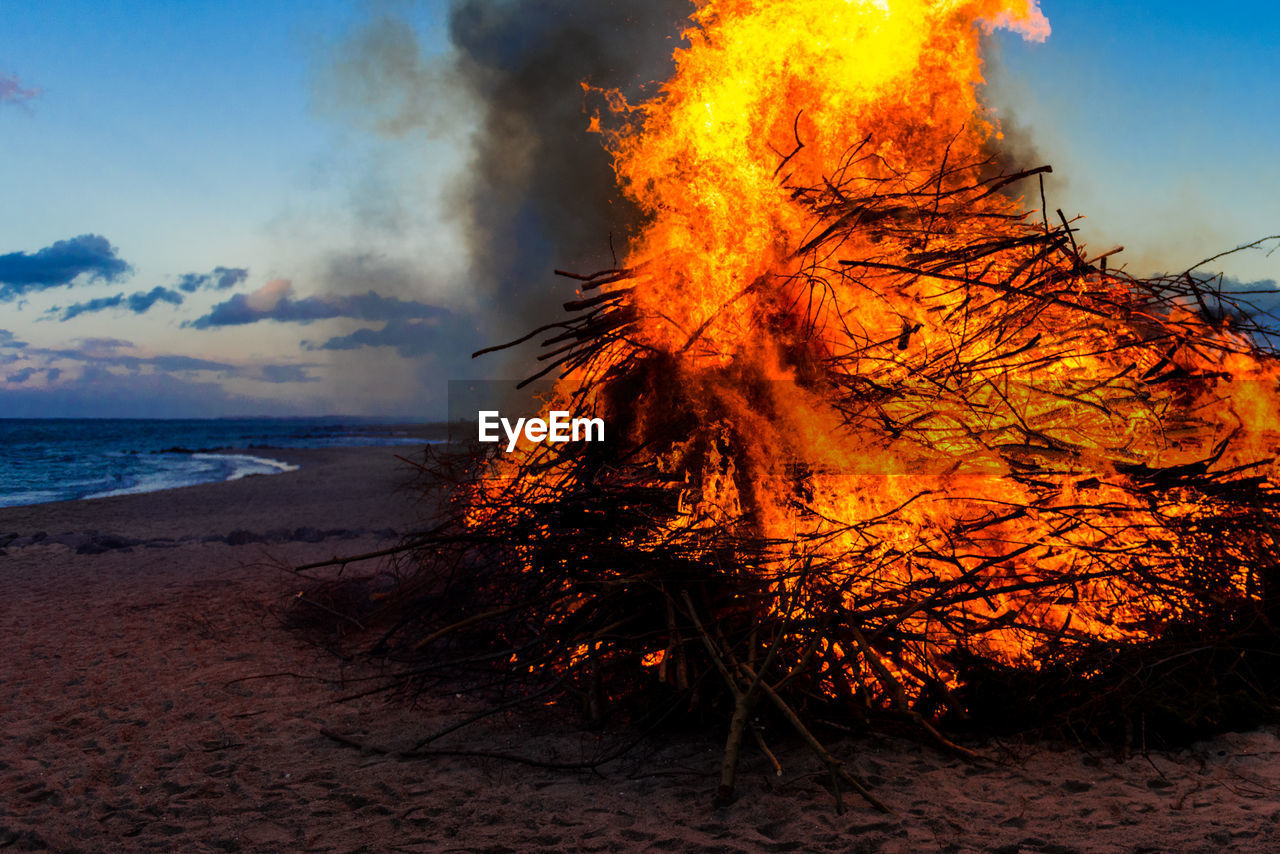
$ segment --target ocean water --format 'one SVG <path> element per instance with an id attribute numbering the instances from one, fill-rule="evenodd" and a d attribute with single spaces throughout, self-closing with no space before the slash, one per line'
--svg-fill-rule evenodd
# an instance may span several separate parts
<path id="1" fill-rule="evenodd" d="M 182 486 L 236 479 L 253 474 L 275 474 L 296 468 L 272 457 L 271 449 L 379 445 L 422 445 L 439 440 L 432 425 L 390 425 L 371 422 L 321 418 L 313 419 L 212 419 L 184 420 L 66 419 L 0 419 L 0 507 L 148 492 Z"/>

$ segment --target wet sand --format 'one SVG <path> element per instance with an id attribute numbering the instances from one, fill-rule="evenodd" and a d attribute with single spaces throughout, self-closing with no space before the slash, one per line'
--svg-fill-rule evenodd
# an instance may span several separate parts
<path id="1" fill-rule="evenodd" d="M 838 816 L 820 768 L 800 747 L 781 748 L 782 777 L 756 756 L 745 756 L 736 803 L 712 808 L 721 737 L 658 736 L 632 755 L 592 772 L 555 771 L 471 756 L 405 760 L 352 747 L 351 742 L 399 752 L 475 708 L 474 700 L 443 692 L 410 702 L 378 696 L 338 702 L 367 685 L 373 666 L 327 653 L 281 625 L 281 609 L 302 587 L 283 567 L 388 547 L 423 521 L 394 447 L 267 453 L 302 466 L 295 472 L 149 494 L 0 510 L 0 849 L 18 851 L 619 851 L 779 852 L 800 851 L 1200 852 L 1280 850 L 1280 740 L 1272 730 L 1225 735 L 1184 750 L 1125 759 L 1047 745 L 985 745 L 993 763 L 974 767 L 905 741 L 869 738 L 837 744 L 835 750 L 896 812 L 882 816 L 851 795 Z M 551 713 L 497 717 L 441 743 L 470 750 L 544 755 L 571 762 L 596 756 L 609 740 Z"/>

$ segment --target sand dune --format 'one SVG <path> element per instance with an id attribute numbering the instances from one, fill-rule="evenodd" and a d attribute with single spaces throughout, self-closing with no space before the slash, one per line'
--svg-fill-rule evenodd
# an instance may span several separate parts
<path id="1" fill-rule="evenodd" d="M 837 744 L 837 751 L 896 812 L 882 816 L 851 796 L 839 816 L 816 764 L 796 747 L 781 751 L 782 778 L 749 757 L 741 774 L 739 801 L 724 809 L 711 808 L 719 738 L 663 737 L 594 772 L 552 771 L 492 759 L 449 757 L 407 761 L 345 745 L 342 739 L 396 752 L 475 708 L 475 700 L 448 694 L 408 703 L 375 697 L 339 703 L 377 673 L 367 664 L 339 660 L 281 627 L 277 609 L 300 589 L 298 579 L 278 567 L 388 546 L 421 521 L 392 448 L 273 452 L 302 466 L 298 472 L 151 494 L 0 510 L 0 627 L 5 649 L 0 665 L 0 849 L 20 851 L 805 851 L 1200 852 L 1280 850 L 1280 740 L 1273 731 L 1225 735 L 1183 751 L 1126 759 L 1043 745 L 986 745 L 991 764 L 974 767 L 892 738 Z M 583 732 L 549 713 L 498 718 L 470 728 L 447 743 L 457 748 L 583 760 L 607 749 L 612 737 Z"/>

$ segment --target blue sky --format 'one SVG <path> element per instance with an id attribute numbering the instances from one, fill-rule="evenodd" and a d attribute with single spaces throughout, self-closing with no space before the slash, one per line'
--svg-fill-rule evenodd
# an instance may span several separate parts
<path id="1" fill-rule="evenodd" d="M 1027 127 L 1042 158 L 1056 169 L 1048 188 L 1065 213 L 1085 213 L 1084 238 L 1099 249 L 1125 245 L 1124 258 L 1133 272 L 1179 271 L 1222 250 L 1280 231 L 1280 6 L 1256 2 L 1206 4 L 1183 2 L 1143 3 L 1125 0 L 1103 3 L 1043 2 L 1054 32 L 1043 45 L 1002 38 L 995 87 L 1001 100 L 1010 104 L 1016 122 Z M 1280 256 L 1251 251 L 1219 265 L 1243 281 L 1280 279 Z"/>
<path id="2" fill-rule="evenodd" d="M 449 104 L 449 125 L 428 122 L 392 131 L 377 125 L 377 109 L 355 108 L 344 47 L 369 21 L 385 15 L 411 23 L 422 69 L 448 51 L 444 2 L 125 2 L 0 2 L 0 272 L 0 417 L 62 415 L 361 414 L 427 418 L 442 413 L 447 379 L 467 376 L 469 350 L 483 343 L 484 289 L 475 285 L 453 209 L 451 179 L 466 163 L 469 120 L 465 105 Z M 1223 249 L 1280 231 L 1280 11 L 1260 3 L 1222 5 L 1044 2 L 1055 33 L 1041 46 L 1002 37 L 991 87 L 1008 117 L 1028 130 L 1042 159 L 1055 167 L 1051 203 L 1086 215 L 1084 239 L 1101 250 L 1121 242 L 1134 272 L 1181 269 Z M 1226 272 L 1245 281 L 1280 279 L 1280 256 L 1255 252 L 1231 260 Z"/>

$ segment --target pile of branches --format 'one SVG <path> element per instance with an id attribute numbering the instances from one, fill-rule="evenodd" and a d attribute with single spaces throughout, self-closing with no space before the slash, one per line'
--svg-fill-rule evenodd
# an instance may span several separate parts
<path id="1" fill-rule="evenodd" d="M 780 416 L 777 392 L 738 361 L 690 368 L 718 315 L 713 314 L 676 350 L 653 348 L 640 333 L 636 289 L 651 287 L 652 271 L 642 267 L 576 277 L 581 294 L 562 321 L 529 334 L 544 347 L 536 377 L 559 375 L 560 408 L 606 420 L 606 442 L 534 446 L 512 457 L 486 444 L 427 463 L 454 495 L 437 528 L 410 545 L 414 571 L 401 583 L 397 615 L 377 649 L 410 663 L 400 678 L 421 688 L 443 678 L 494 691 L 494 709 L 528 698 L 574 704 L 592 725 L 620 719 L 645 727 L 678 717 L 727 730 L 717 798 L 729 800 L 744 743 L 775 763 L 769 741 L 788 731 L 813 749 L 836 785 L 876 800 L 823 745 L 821 733 L 875 727 L 917 732 L 945 749 L 968 753 L 951 739 L 965 727 L 1024 727 L 1049 721 L 1102 735 L 1238 724 L 1247 709 L 1267 715 L 1275 709 L 1279 498 L 1269 457 L 1240 458 L 1241 432 L 1215 438 L 1198 457 L 1175 465 L 1151 464 L 1101 440 L 1071 443 L 1055 420 L 1087 411 L 1150 417 L 1161 431 L 1207 429 L 1197 410 L 1232 378 L 1220 367 L 1234 357 L 1270 363 L 1265 311 L 1196 271 L 1145 280 L 1106 268 L 1108 254 L 1087 257 L 1062 212 L 1009 213 L 1008 189 L 1049 169 L 988 176 L 989 163 L 946 166 L 928 175 L 889 173 L 859 146 L 820 187 L 790 188 L 814 222 L 788 273 L 747 283 L 735 299 L 757 301 L 760 328 L 775 341 L 802 392 L 828 401 L 844 429 L 928 456 L 943 445 L 959 467 L 976 459 L 1002 462 L 1007 494 L 968 495 L 972 508 L 943 531 L 915 526 L 902 538 L 902 518 L 938 496 L 939 474 L 882 514 L 851 520 L 822 515 L 809 492 L 817 473 L 803 459 L 785 463 L 799 534 L 771 536 L 752 491 L 762 487 L 747 458 L 758 437 L 720 390 L 751 401 L 763 423 Z M 864 327 L 847 294 L 904 295 L 951 338 L 946 350 L 912 346 L 923 322 L 908 314 L 890 336 Z M 1086 626 L 1045 620 L 1045 609 L 1114 603 L 1116 614 L 1093 614 Z M 1017 402 L 1031 392 L 1061 400 L 1064 411 L 1029 415 Z M 1081 355 L 1098 356 L 1114 373 L 1062 378 Z M 732 506 L 708 507 L 718 477 L 739 497 Z M 830 346 L 832 323 L 843 328 L 845 347 Z M 998 652 L 1011 637 L 1024 649 L 1015 655 Z"/>

